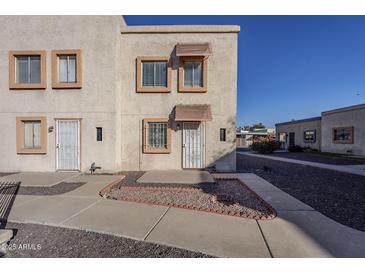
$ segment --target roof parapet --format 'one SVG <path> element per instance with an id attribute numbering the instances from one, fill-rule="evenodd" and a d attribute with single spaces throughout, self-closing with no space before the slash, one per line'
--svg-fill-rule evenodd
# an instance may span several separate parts
<path id="1" fill-rule="evenodd" d="M 133 34 L 154 33 L 236 33 L 240 32 L 240 26 L 236 25 L 156 25 L 152 26 L 125 26 L 121 28 L 121 34 Z"/>
<path id="2" fill-rule="evenodd" d="M 365 108 L 365 104 L 357 104 L 359 105 L 354 105 L 347 107 L 339 108 L 326 111 L 322 112 L 322 116 L 325 115 L 329 115 L 331 114 L 343 112 L 357 110 Z"/>
<path id="3" fill-rule="evenodd" d="M 279 123 L 275 124 L 275 126 L 279 126 L 283 125 L 294 124 L 298 123 L 309 122 L 318 120 L 322 120 L 321 119 L 320 115 L 319 117 L 314 117 L 305 119 L 295 120 L 290 121 L 286 122 Z"/>

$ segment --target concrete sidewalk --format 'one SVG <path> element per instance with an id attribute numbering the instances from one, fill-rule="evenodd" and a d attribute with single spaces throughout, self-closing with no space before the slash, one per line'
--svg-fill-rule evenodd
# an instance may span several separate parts
<path id="1" fill-rule="evenodd" d="M 336 165 L 314 162 L 299 160 L 273 156 L 254 153 L 252 152 L 244 152 L 238 151 L 237 154 L 238 154 L 255 157 L 268 159 L 272 160 L 285 162 L 290 163 L 305 165 L 315 167 L 326 169 L 353 174 L 358 175 L 365 176 L 365 165 Z"/>
<path id="2" fill-rule="evenodd" d="M 81 229 L 120 236 L 197 251 L 220 257 L 365 257 L 365 233 L 344 226 L 329 219 L 312 208 L 289 195 L 254 174 L 217 174 L 217 178 L 234 178 L 238 176 L 253 190 L 276 208 L 279 216 L 273 220 L 260 221 L 196 211 L 143 204 L 102 199 L 98 196 L 97 191 L 103 186 L 115 180 L 115 176 L 95 176 L 81 175 L 86 184 L 75 190 L 65 194 L 53 196 L 30 196 L 18 195 L 15 200 L 8 219 L 11 222 L 37 223 L 63 227 Z"/>
<path id="3" fill-rule="evenodd" d="M 206 183 L 215 183 L 214 179 L 208 171 L 194 170 L 151 170 L 144 173 L 141 177 L 137 179 L 137 183 L 153 183 L 157 184 L 159 183 L 164 184 L 162 183 L 169 184 L 181 184 L 196 185 Z"/>

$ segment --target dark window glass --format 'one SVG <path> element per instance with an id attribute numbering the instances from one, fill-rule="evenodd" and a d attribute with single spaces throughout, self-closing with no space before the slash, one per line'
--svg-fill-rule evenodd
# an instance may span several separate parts
<path id="1" fill-rule="evenodd" d="M 103 138 L 102 127 L 98 127 L 96 128 L 97 132 L 97 141 L 102 141 Z"/>
<path id="2" fill-rule="evenodd" d="M 220 131 L 220 140 L 221 142 L 225 142 L 226 140 L 226 129 L 225 128 L 221 128 Z"/>
<path id="3" fill-rule="evenodd" d="M 337 141 L 352 141 L 353 136 L 352 128 L 340 128 L 338 129 L 334 129 L 334 140 Z"/>
<path id="4" fill-rule="evenodd" d="M 314 130 L 308 130 L 304 132 L 304 141 L 307 142 L 315 142 L 316 140 L 316 131 Z"/>

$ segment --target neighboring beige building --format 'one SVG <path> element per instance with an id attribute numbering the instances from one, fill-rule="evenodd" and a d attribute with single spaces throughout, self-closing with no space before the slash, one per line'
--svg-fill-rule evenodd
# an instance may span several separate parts
<path id="1" fill-rule="evenodd" d="M 353 106 L 322 112 L 322 151 L 346 154 L 365 155 L 365 104 Z"/>
<path id="2" fill-rule="evenodd" d="M 298 145 L 304 147 L 308 147 L 320 150 L 324 152 L 357 155 L 365 155 L 365 104 L 361 104 L 348 107 L 331 110 L 322 112 L 321 117 L 319 117 L 276 124 L 277 138 L 282 142 L 282 148 L 286 149 L 292 144 Z M 304 140 L 306 136 L 312 141 L 314 136 L 315 142 L 309 143 Z"/>
<path id="3" fill-rule="evenodd" d="M 253 131 L 247 130 L 243 130 L 245 129 L 236 132 L 236 147 L 239 148 L 248 148 L 252 145 L 254 141 L 259 140 L 263 138 L 267 138 L 271 140 L 275 140 L 276 136 L 275 132 L 275 128 L 266 128 L 262 129 L 254 129 Z"/>
<path id="4" fill-rule="evenodd" d="M 73 170 L 87 171 L 93 162 L 102 167 L 101 172 L 111 172 L 123 170 L 173 169 L 214 167 L 218 170 L 232 171 L 236 169 L 235 150 L 235 136 L 237 81 L 237 46 L 238 26 L 150 26 L 128 27 L 121 16 L 0 16 L 0 118 L 1 133 L 0 144 L 0 171 L 40 171 Z"/>
<path id="5" fill-rule="evenodd" d="M 276 124 L 276 140 L 280 142 L 282 149 L 287 149 L 291 146 L 298 145 L 304 148 L 309 148 L 313 149 L 320 150 L 321 144 L 321 117 L 315 117 L 307 119 L 297 120 L 281 123 Z"/>

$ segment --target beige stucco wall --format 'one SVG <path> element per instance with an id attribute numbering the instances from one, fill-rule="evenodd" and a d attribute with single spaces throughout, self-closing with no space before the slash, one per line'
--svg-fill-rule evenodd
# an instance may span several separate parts
<path id="1" fill-rule="evenodd" d="M 285 124 L 281 125 L 277 125 L 276 128 L 277 140 L 279 140 L 279 137 L 278 137 L 280 133 L 287 133 L 287 145 L 289 142 L 289 133 L 294 131 L 295 135 L 295 144 L 300 146 L 303 147 L 308 147 L 314 149 L 320 150 L 321 148 L 321 120 L 315 120 L 313 121 L 307 121 Z M 304 131 L 306 131 L 307 130 L 316 130 L 316 142 L 310 143 L 304 142 Z"/>
<path id="2" fill-rule="evenodd" d="M 323 113 L 322 116 L 322 151 L 328 152 L 339 153 L 349 153 L 357 155 L 365 155 L 365 106 L 358 109 L 331 113 L 327 114 Z M 333 143 L 332 138 L 332 129 L 335 127 L 354 127 L 354 144 L 337 144 Z"/>
<path id="3" fill-rule="evenodd" d="M 235 143 L 237 80 L 237 32 L 229 32 L 232 28 L 227 28 L 227 32 L 201 32 L 197 33 L 198 29 L 193 27 L 185 28 L 190 32 L 184 32 L 184 28 L 179 28 L 177 33 L 170 33 L 175 27 L 164 27 L 162 33 L 158 32 L 148 33 L 152 28 L 144 28 L 142 33 L 138 33 L 139 29 L 135 28 L 137 33 L 122 33 L 121 39 L 122 67 L 122 82 L 123 82 L 121 107 L 122 147 L 122 168 L 128 170 L 175 169 L 182 169 L 182 130 L 172 131 L 172 150 L 170 154 L 142 154 L 142 119 L 147 118 L 167 118 L 176 104 L 211 104 L 213 120 L 206 123 L 206 167 L 215 164 L 218 170 L 235 170 L 236 166 Z M 202 43 L 207 42 L 212 44 L 213 55 L 208 58 L 208 93 L 177 93 L 178 60 L 174 54 L 174 48 L 177 43 Z M 136 93 L 136 57 L 141 56 L 169 56 L 173 57 L 172 76 L 172 93 L 158 94 Z M 219 142 L 219 128 L 227 128 L 227 142 Z"/>
<path id="4" fill-rule="evenodd" d="M 16 151 L 15 116 L 46 116 L 48 126 L 55 126 L 54 118 L 82 118 L 81 165 L 82 170 L 87 170 L 93 161 L 106 171 L 120 169 L 121 149 L 121 135 L 120 130 L 121 124 L 120 105 L 116 102 L 121 100 L 118 93 L 121 89 L 120 74 L 120 27 L 125 24 L 121 16 L 0 16 L 0 126 L 1 130 L 0 143 L 0 171 L 55 171 L 55 131 L 48 133 L 48 149 L 46 155 L 18 155 Z M 9 90 L 8 77 L 8 54 L 9 50 L 47 50 L 47 90 Z M 81 90 L 52 90 L 51 85 L 51 53 L 52 49 L 82 49 L 83 66 L 83 85 Z M 96 126 L 103 126 L 104 136 L 103 142 L 96 142 Z"/>

